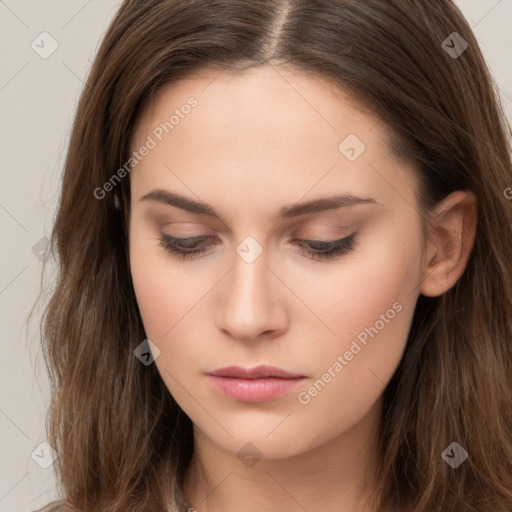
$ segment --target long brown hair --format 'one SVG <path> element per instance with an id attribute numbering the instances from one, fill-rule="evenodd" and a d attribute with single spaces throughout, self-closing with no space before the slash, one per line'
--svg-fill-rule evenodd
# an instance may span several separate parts
<path id="1" fill-rule="evenodd" d="M 125 0 L 110 25 L 92 67 L 76 112 L 64 173 L 59 207 L 50 245 L 60 265 L 56 285 L 41 324 L 43 349 L 51 380 L 52 397 L 48 417 L 48 439 L 58 454 L 55 465 L 64 498 L 79 512 L 163 511 L 170 502 L 176 510 L 187 510 L 182 493 L 183 477 L 193 451 L 192 423 L 173 399 L 154 365 L 144 366 L 134 355 L 134 349 L 146 338 L 130 276 L 126 216 L 116 206 L 114 187 L 128 215 L 129 177 L 104 187 L 128 160 L 132 129 L 157 89 L 205 69 L 240 71 L 267 63 L 283 63 L 339 84 L 388 125 L 394 155 L 415 164 L 421 186 L 421 212 L 426 212 L 454 190 L 473 190 L 479 201 L 479 218 L 475 244 L 465 273 L 449 291 L 437 298 L 419 297 L 403 359 L 385 391 L 374 500 L 383 510 L 511 512 L 512 505 L 512 203 L 503 192 L 512 185 L 511 133 L 499 100 L 499 94 L 470 27 L 452 0 Z M 455 441 L 469 454 L 467 460 L 455 470 L 443 460 L 442 453 Z"/>

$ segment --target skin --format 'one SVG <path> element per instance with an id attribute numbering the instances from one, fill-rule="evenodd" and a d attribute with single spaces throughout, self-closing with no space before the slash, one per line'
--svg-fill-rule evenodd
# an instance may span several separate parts
<path id="1" fill-rule="evenodd" d="M 372 488 L 371 469 L 383 393 L 403 354 L 418 295 L 438 296 L 452 287 L 464 271 L 476 230 L 476 198 L 470 192 L 454 192 L 440 204 L 429 227 L 429 238 L 423 236 L 416 197 L 418 184 L 413 165 L 396 160 L 386 148 L 386 127 L 341 89 L 292 68 L 264 66 L 239 74 L 205 72 L 161 89 L 140 118 L 131 144 L 134 151 L 145 143 L 152 131 L 193 95 L 199 103 L 131 172 L 130 263 L 137 298 L 147 336 L 161 351 L 155 362 L 168 390 L 194 423 L 195 451 L 186 479 L 185 493 L 188 503 L 200 512 L 265 511 L 331 511 L 358 512 L 374 510 L 365 502 Z M 203 373 L 232 364 L 250 368 L 262 363 L 307 376 L 301 387 L 282 397 L 262 404 L 237 401 L 220 394 Z M 307 404 L 299 403 L 298 392 L 307 391 L 346 352 L 359 334 L 371 326 L 397 302 L 402 308 L 351 360 Z M 278 210 L 287 205 L 341 193 L 372 198 L 379 204 L 361 204 L 283 220 L 277 219 Z M 336 240 L 357 232 L 354 250 L 329 261 L 317 260 L 303 253 L 293 240 Z M 161 232 L 183 238 L 209 234 L 216 243 L 206 241 L 207 254 L 183 261 L 160 245 Z M 211 205 L 222 220 L 141 198 L 155 189 L 164 189 Z M 354 162 L 347 159 L 337 147 L 350 134 L 356 134 L 367 148 Z M 254 238 L 264 252 L 250 264 L 235 251 L 248 235 Z M 249 468 L 236 455 L 250 441 L 262 456 Z M 197 473 L 210 478 L 210 485 L 202 485 Z"/>

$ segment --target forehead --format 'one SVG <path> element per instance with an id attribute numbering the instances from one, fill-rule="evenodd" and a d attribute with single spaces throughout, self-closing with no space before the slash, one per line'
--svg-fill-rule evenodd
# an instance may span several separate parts
<path id="1" fill-rule="evenodd" d="M 240 72 L 205 70 L 160 88 L 149 101 L 138 120 L 133 140 L 137 141 L 146 136 L 161 123 L 166 121 L 192 97 L 196 99 L 198 104 L 191 114 L 180 120 L 180 125 L 192 125 L 202 143 L 210 145 L 242 144 L 247 145 L 265 140 L 271 143 L 278 137 L 279 144 L 309 139 L 316 140 L 328 149 L 328 143 L 340 141 L 349 133 L 354 133 L 373 146 L 379 145 L 382 152 L 387 150 L 386 138 L 388 131 L 369 110 L 359 103 L 346 91 L 331 81 L 288 66 L 265 65 Z M 173 138 L 178 140 L 181 130 L 172 128 Z"/>
<path id="2" fill-rule="evenodd" d="M 155 146 L 130 175 L 141 194 L 157 187 L 178 190 L 204 198 L 210 197 L 220 205 L 230 193 L 230 201 L 238 205 L 238 211 L 254 211 L 254 205 L 248 199 L 254 196 L 273 204 L 274 210 L 307 194 L 313 196 L 335 192 L 345 192 L 362 196 L 394 195 L 401 186 L 392 180 L 404 180 L 404 175 L 395 169 L 405 166 L 395 160 L 387 148 L 387 127 L 342 89 L 327 81 L 290 68 L 264 66 L 239 73 L 204 72 L 161 88 L 147 105 L 137 124 L 131 146 L 133 152 L 150 137 L 155 139 Z M 405 177 L 406 188 L 415 186 L 411 177 Z M 191 97 L 196 101 L 194 108 L 185 108 Z M 154 136 L 157 129 L 161 139 Z"/>

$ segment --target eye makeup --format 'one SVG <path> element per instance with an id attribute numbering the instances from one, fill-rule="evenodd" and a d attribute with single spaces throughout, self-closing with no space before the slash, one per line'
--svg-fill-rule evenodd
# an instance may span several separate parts
<path id="1" fill-rule="evenodd" d="M 294 240 L 293 244 L 298 246 L 301 253 L 310 259 L 329 260 L 338 258 L 347 253 L 353 250 L 356 244 L 356 237 L 357 233 L 354 233 L 341 239 L 329 241 L 313 240 Z M 184 238 L 178 238 L 162 232 L 160 240 L 160 245 L 172 255 L 183 260 L 197 258 L 210 252 L 208 247 L 217 243 L 210 243 L 214 237 L 206 235 Z"/>

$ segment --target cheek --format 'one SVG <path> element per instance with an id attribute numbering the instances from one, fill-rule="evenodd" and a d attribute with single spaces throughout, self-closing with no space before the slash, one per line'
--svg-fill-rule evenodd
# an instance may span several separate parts
<path id="1" fill-rule="evenodd" d="M 377 286 L 356 287 L 348 300 L 344 300 L 339 306 L 336 317 L 332 317 L 331 324 L 337 337 L 327 336 L 317 350 L 309 351 L 307 360 L 314 362 L 314 376 L 297 394 L 296 420 L 300 418 L 300 430 L 315 434 L 318 442 L 325 442 L 342 432 L 349 430 L 378 412 L 378 403 L 386 387 L 396 370 L 405 349 L 416 302 L 414 294 L 407 296 L 401 291 L 400 285 L 408 281 L 398 272 L 392 282 L 382 283 L 376 278 Z M 322 425 L 318 425 L 317 418 L 329 418 Z"/>
<path id="2" fill-rule="evenodd" d="M 130 236 L 130 266 L 135 293 L 146 335 L 161 351 L 155 362 L 171 394 L 181 399 L 180 404 L 190 398 L 186 393 L 182 396 L 183 385 L 190 387 L 191 370 L 199 372 L 202 368 L 198 354 L 205 354 L 204 331 L 203 326 L 208 323 L 209 316 L 212 312 L 208 307 L 207 292 L 213 288 L 218 280 L 218 275 L 187 271 L 189 263 L 174 259 L 159 243 L 157 234 L 147 234 L 134 224 Z"/>
<path id="3" fill-rule="evenodd" d="M 308 304 L 318 312 L 337 335 L 345 334 L 356 335 L 360 330 L 372 325 L 378 320 L 380 315 L 391 309 L 388 316 L 394 316 L 393 304 L 398 301 L 405 308 L 416 303 L 417 288 L 421 274 L 421 261 L 422 247 L 421 238 L 413 219 L 407 219 L 407 226 L 396 224 L 392 229 L 383 229 L 381 225 L 365 235 L 353 252 L 333 267 L 331 272 L 305 274 L 300 286 L 308 299 Z M 408 232 L 408 243 L 404 245 L 403 232 Z M 398 320 L 395 324 L 400 322 L 400 315 L 396 315 Z"/>
<path id="4" fill-rule="evenodd" d="M 164 248 L 159 245 L 159 240 L 157 234 L 145 234 L 134 225 L 130 234 L 130 268 L 138 305 L 148 338 L 160 345 L 169 336 L 173 328 L 191 307 L 193 301 L 197 301 L 201 294 L 194 288 L 195 281 L 190 282 L 180 266 L 167 255 Z"/>
<path id="5" fill-rule="evenodd" d="M 395 371 L 405 348 L 417 299 L 416 288 L 421 271 L 421 241 L 419 235 L 409 226 L 410 242 L 406 248 L 401 241 L 400 230 L 373 237 L 372 250 L 366 248 L 370 245 L 365 243 L 365 249 L 346 260 L 346 267 L 321 286 L 313 281 L 303 283 L 304 290 L 309 290 L 309 305 L 317 312 L 332 332 L 313 350 L 309 347 L 308 354 L 309 360 L 314 361 L 316 369 L 315 378 L 320 380 L 317 391 L 311 390 L 317 404 L 327 407 L 330 400 L 336 400 L 336 396 L 345 395 L 345 406 L 365 409 L 381 394 Z"/>

